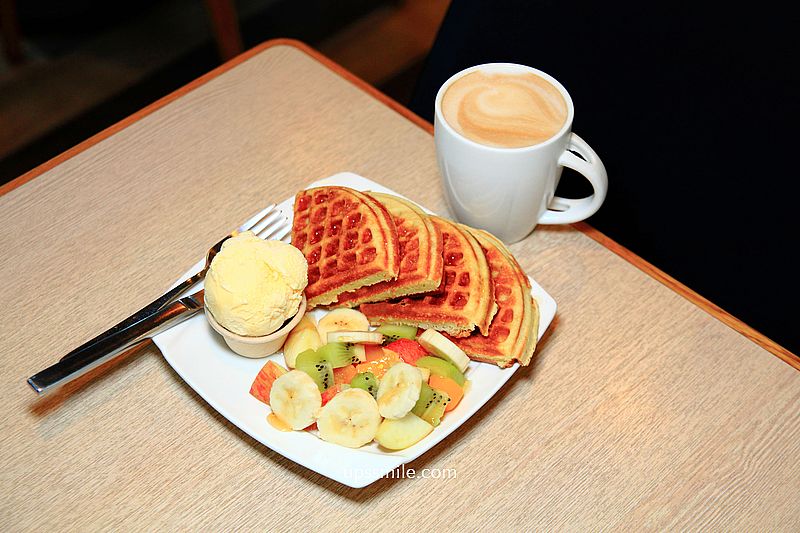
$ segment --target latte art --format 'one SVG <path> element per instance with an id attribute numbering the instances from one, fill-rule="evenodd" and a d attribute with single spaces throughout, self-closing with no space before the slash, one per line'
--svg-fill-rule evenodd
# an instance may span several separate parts
<path id="1" fill-rule="evenodd" d="M 563 126 L 567 118 L 567 104 L 561 93 L 549 82 L 533 73 L 510 74 L 475 71 L 456 80 L 446 91 L 442 99 L 441 108 L 445 120 L 461 135 L 481 144 L 504 148 L 516 148 L 539 144 L 554 136 Z"/>

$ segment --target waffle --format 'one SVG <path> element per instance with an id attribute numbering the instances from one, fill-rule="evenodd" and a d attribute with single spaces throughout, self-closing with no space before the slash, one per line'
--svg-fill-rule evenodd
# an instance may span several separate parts
<path id="1" fill-rule="evenodd" d="M 295 198 L 292 234 L 292 244 L 302 251 L 308 262 L 308 285 L 305 291 L 309 309 L 335 302 L 341 293 L 395 278 L 399 269 L 398 236 L 393 222 L 388 212 L 380 203 L 360 192 L 344 187 L 320 187 L 299 192 Z"/>
<path id="2" fill-rule="evenodd" d="M 530 315 L 530 320 L 525 323 L 529 325 L 524 326 L 525 329 L 523 330 L 527 332 L 527 339 L 523 351 L 518 358 L 519 363 L 523 366 L 527 366 L 530 362 L 538 342 L 539 320 L 539 312 L 538 305 L 535 299 L 531 296 L 530 301 L 531 306 Z"/>
<path id="3" fill-rule="evenodd" d="M 391 215 L 397 230 L 399 241 L 400 267 L 397 279 L 381 282 L 339 295 L 337 305 L 355 307 L 363 303 L 383 301 L 413 294 L 435 291 L 441 283 L 443 272 L 442 238 L 439 230 L 429 219 L 427 215 L 411 202 L 391 195 L 378 193 L 367 193 L 385 206 Z"/>
<path id="4" fill-rule="evenodd" d="M 431 222 L 443 233 L 444 279 L 438 290 L 426 295 L 406 297 L 397 301 L 363 304 L 360 309 L 374 325 L 386 322 L 391 322 L 444 331 L 455 337 L 467 337 L 477 326 L 483 334 L 488 334 L 489 324 L 496 309 L 494 301 L 488 264 L 479 244 L 471 235 L 454 224 L 438 217 L 430 217 Z"/>
<path id="5" fill-rule="evenodd" d="M 512 254 L 499 239 L 486 232 L 487 237 L 491 238 L 500 250 L 504 253 L 511 263 L 523 289 L 525 297 L 524 301 L 523 318 L 519 336 L 514 348 L 515 358 L 521 366 L 527 366 L 530 362 L 538 341 L 539 315 L 538 305 L 536 301 L 530 294 L 531 285 L 530 280 Z"/>
<path id="6" fill-rule="evenodd" d="M 467 337 L 451 339 L 472 359 L 495 364 L 502 368 L 510 366 L 516 361 L 526 365 L 530 360 L 529 343 L 532 337 L 534 348 L 536 336 L 531 334 L 533 313 L 528 279 L 504 244 L 486 231 L 468 229 L 481 245 L 488 261 L 491 273 L 495 300 L 498 306 L 498 310 L 490 324 L 488 337 L 474 333 Z"/>

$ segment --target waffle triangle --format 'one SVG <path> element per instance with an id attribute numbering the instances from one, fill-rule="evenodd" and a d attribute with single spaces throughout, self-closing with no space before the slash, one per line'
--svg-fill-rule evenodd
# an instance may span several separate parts
<path id="1" fill-rule="evenodd" d="M 399 239 L 391 216 L 383 205 L 363 193 L 344 187 L 330 187 L 308 188 L 295 196 L 292 244 L 302 251 L 308 263 L 308 284 L 306 291 L 309 309 L 335 302 L 341 293 L 396 278 L 399 270 Z"/>
<path id="2" fill-rule="evenodd" d="M 385 281 L 340 294 L 336 305 L 351 307 L 356 307 L 362 303 L 377 302 L 414 294 L 431 292 L 438 288 L 442 280 L 443 272 L 442 237 L 440 231 L 422 210 L 413 203 L 393 195 L 378 193 L 366 193 L 371 197 L 380 202 L 390 213 L 397 230 L 399 241 L 400 267 L 397 279 Z"/>
<path id="3" fill-rule="evenodd" d="M 529 281 L 509 250 L 494 236 L 484 231 L 467 228 L 480 244 L 488 261 L 492 279 L 494 295 L 498 310 L 490 324 L 488 337 L 473 332 L 470 336 L 462 338 L 451 338 L 471 359 L 495 364 L 501 367 L 509 367 L 516 361 L 524 365 L 529 364 L 537 336 L 533 330 L 534 320 L 539 314 L 534 310 L 535 302 L 530 295 Z"/>
<path id="4" fill-rule="evenodd" d="M 443 241 L 444 279 L 437 290 L 429 294 L 405 297 L 399 300 L 361 305 L 360 309 L 373 324 L 391 322 L 444 331 L 455 337 L 466 337 L 477 327 L 482 334 L 488 334 L 489 325 L 496 310 L 491 284 L 489 268 L 484 253 L 475 238 L 456 224 L 437 217 L 430 217 L 431 222 L 441 231 Z"/>

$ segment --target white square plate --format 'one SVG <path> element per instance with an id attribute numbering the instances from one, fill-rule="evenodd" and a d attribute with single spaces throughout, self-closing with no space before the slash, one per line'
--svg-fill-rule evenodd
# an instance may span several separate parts
<path id="1" fill-rule="evenodd" d="M 270 408 L 249 395 L 250 384 L 269 358 L 284 366 L 283 356 L 280 352 L 266 359 L 249 359 L 234 354 L 208 324 L 204 316 L 198 315 L 156 336 L 154 340 L 171 366 L 194 390 L 219 412 L 246 433 L 276 452 L 327 477 L 354 488 L 364 487 L 400 466 L 413 460 L 429 450 L 455 430 L 487 402 L 514 373 L 518 364 L 504 370 L 488 364 L 471 362 L 467 375 L 471 385 L 458 407 L 449 413 L 431 434 L 415 445 L 402 451 L 388 452 L 371 443 L 359 449 L 350 449 L 323 441 L 314 434 L 306 431 L 282 432 L 272 427 L 266 420 Z M 341 173 L 313 183 L 308 186 L 337 185 L 356 189 L 398 194 L 374 182 L 352 173 Z M 537 301 L 540 313 L 538 337 L 540 339 L 555 316 L 556 304 L 552 297 L 531 278 L 532 294 Z M 277 206 L 291 223 L 293 213 L 293 197 Z M 201 260 L 185 277 L 203 266 Z M 314 310 L 317 318 L 325 314 L 325 310 Z"/>

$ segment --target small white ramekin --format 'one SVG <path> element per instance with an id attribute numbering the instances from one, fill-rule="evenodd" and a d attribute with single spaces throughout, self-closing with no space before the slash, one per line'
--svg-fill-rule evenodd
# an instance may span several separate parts
<path id="1" fill-rule="evenodd" d="M 215 319 L 207 307 L 204 314 L 212 328 L 222 336 L 229 347 L 237 354 L 251 358 L 262 358 L 273 354 L 280 349 L 291 331 L 305 314 L 307 302 L 305 295 L 303 295 L 298 312 L 289 322 L 273 333 L 263 336 L 244 336 L 236 334 L 222 327 Z"/>

